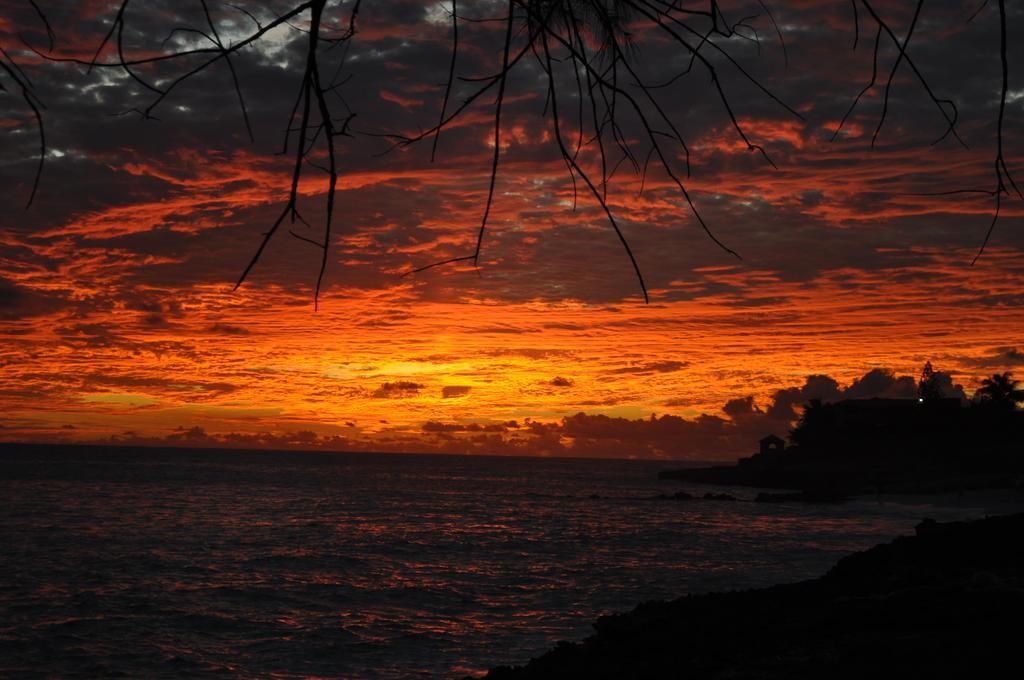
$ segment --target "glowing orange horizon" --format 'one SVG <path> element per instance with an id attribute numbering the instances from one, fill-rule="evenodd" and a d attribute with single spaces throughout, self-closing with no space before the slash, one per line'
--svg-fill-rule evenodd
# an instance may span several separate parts
<path id="1" fill-rule="evenodd" d="M 186 107 L 160 128 L 167 140 L 147 139 L 149 127 L 103 128 L 109 139 L 93 144 L 58 126 L 37 211 L 7 215 L 0 239 L 1 440 L 312 446 L 369 450 L 512 451 L 533 454 L 613 454 L 592 442 L 574 451 L 571 428 L 544 429 L 576 414 L 649 421 L 651 415 L 734 420 L 722 406 L 746 395 L 764 409 L 778 389 L 800 386 L 809 374 L 827 374 L 845 385 L 877 367 L 915 376 L 928 359 L 971 392 L 985 375 L 1021 366 L 1023 263 L 1020 203 L 1004 204 L 998 238 L 975 267 L 968 266 L 992 212 L 991 201 L 980 195 L 923 196 L 950 187 L 985 185 L 988 151 L 918 145 L 911 119 L 871 149 L 871 113 L 853 117 L 836 143 L 836 92 L 807 95 L 805 122 L 751 108 L 740 121 L 780 166 L 774 171 L 731 134 L 727 120 L 693 123 L 691 193 L 715 234 L 745 257 L 735 261 L 706 238 L 678 191 L 664 174 L 616 174 L 607 195 L 646 276 L 652 304 L 643 305 L 632 269 L 596 203 L 573 187 L 551 145 L 550 124 L 538 115 L 544 93 L 521 92 L 509 102 L 497 193 L 479 270 L 458 264 L 403 278 L 409 269 L 472 252 L 487 186 L 493 119 L 475 110 L 442 135 L 438 162 L 429 163 L 429 144 L 375 157 L 380 148 L 360 139 L 342 152 L 338 223 L 320 312 L 312 313 L 312 287 L 318 254 L 284 233 L 239 292 L 230 289 L 288 190 L 289 167 L 272 138 L 252 146 L 223 138 L 224 122 Z M 407 62 L 384 55 L 372 66 L 396 77 L 365 88 L 378 113 L 408 130 L 436 115 L 436 90 L 407 75 Z M 677 449 L 628 447 L 628 435 L 609 437 L 624 455 L 700 456 L 709 452 L 680 432 Z M 444 26 L 401 27 L 407 51 L 447 44 Z M 300 188 L 312 230 L 320 223 L 326 180 L 316 174 Z M 802 76 L 820 75 L 818 43 L 804 47 L 791 46 Z M 394 38 L 379 16 L 360 37 L 383 45 Z M 750 442 L 720 440 L 714 453 L 745 454 Z M 75 32 L 63 54 L 80 54 L 93 38 Z M 106 10 L 102 3 L 83 3 L 81 23 Z M 60 66 L 57 75 L 80 87 L 84 75 Z M 19 128 L 24 119 L 0 115 L 0 131 Z M 822 32 L 849 27 L 830 12 Z M 0 18 L 0 38 L 16 40 L 14 26 Z M 592 146 L 579 157 L 588 168 L 597 163 Z M 791 1 L 794 18 L 812 10 Z"/>

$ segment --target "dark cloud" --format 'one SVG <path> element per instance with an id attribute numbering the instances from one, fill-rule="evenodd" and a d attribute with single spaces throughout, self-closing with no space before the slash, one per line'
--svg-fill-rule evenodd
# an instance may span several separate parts
<path id="1" fill-rule="evenodd" d="M 785 435 L 798 415 L 799 408 L 811 399 L 820 399 L 827 402 L 846 399 L 895 398 L 913 399 L 917 397 L 916 380 L 908 376 L 897 376 L 891 370 L 874 369 L 842 389 L 834 378 L 823 375 L 808 376 L 801 387 L 781 389 L 775 392 L 766 408 L 762 410 L 751 396 L 732 398 L 722 407 L 727 419 L 706 415 L 689 420 L 673 416 L 665 416 L 636 420 L 581 414 L 563 420 L 559 426 L 545 425 L 550 435 L 552 426 L 561 435 L 578 439 L 574 446 L 589 450 L 597 455 L 603 452 L 612 456 L 609 447 L 620 446 L 621 453 L 628 455 L 639 450 L 645 456 L 659 457 L 668 456 L 694 457 L 743 453 L 753 449 L 758 439 L 769 433 Z M 937 372 L 936 380 L 946 396 L 965 398 L 964 390 L 947 373 Z"/>
<path id="2" fill-rule="evenodd" d="M 997 369 L 1001 369 L 1005 370 L 1017 367 L 1024 366 L 1024 351 L 1016 347 L 1010 346 L 1004 347 L 995 347 L 988 351 L 984 356 L 978 357 L 970 357 L 962 358 L 961 361 L 967 365 L 976 368 Z"/>
<path id="3" fill-rule="evenodd" d="M 835 379 L 824 375 L 809 375 L 802 386 L 777 390 L 772 396 L 764 414 L 767 418 L 777 421 L 789 421 L 798 416 L 800 407 L 815 398 L 825 402 L 833 402 L 845 399 L 868 399 L 877 398 L 900 399 L 914 399 L 918 396 L 917 379 L 910 376 L 897 376 L 893 370 L 876 368 L 856 379 L 848 387 L 842 388 Z M 939 371 L 934 375 L 936 383 L 945 396 L 966 400 L 967 396 L 962 386 L 955 383 L 950 374 Z"/>
<path id="4" fill-rule="evenodd" d="M 289 30 L 234 60 L 258 138 L 248 146 L 227 74 L 215 68 L 177 89 L 162 107 L 159 136 L 152 121 L 108 115 L 139 107 L 149 94 L 113 70 L 26 64 L 47 99 L 51 142 L 64 155 L 50 159 L 36 211 L 18 218 L 14 238 L 2 250 L 31 249 L 30 257 L 55 270 L 90 241 L 121 261 L 117 293 L 131 298 L 130 286 L 161 281 L 173 287 L 231 281 L 249 256 L 238 243 L 250 243 L 267 224 L 267 206 L 280 199 L 281 179 L 262 174 L 284 168 L 272 156 L 302 60 L 303 35 Z M 810 281 L 823 270 L 849 266 L 878 270 L 887 263 L 881 247 L 973 245 L 976 236 L 963 229 L 963 207 L 952 205 L 947 214 L 900 199 L 901 182 L 914 182 L 924 189 L 976 179 L 949 176 L 952 163 L 908 164 L 909 149 L 927 152 L 943 121 L 917 87 L 896 87 L 880 150 L 869 157 L 861 133 L 827 144 L 834 126 L 870 71 L 866 52 L 836 49 L 853 35 L 852 18 L 828 6 L 785 1 L 773 7 L 787 35 L 789 61 L 802 67 L 798 76 L 781 66 L 779 46 L 727 45 L 737 59 L 808 119 L 803 123 L 754 90 L 729 68 L 720 74 L 752 136 L 772 154 L 781 171 L 763 183 L 768 164 L 738 143 L 713 88 L 700 77 L 683 78 L 663 95 L 694 149 L 693 195 L 713 227 L 760 266 L 791 280 Z M 485 277 L 459 276 L 457 285 L 439 273 L 410 281 L 415 295 L 432 299 L 485 296 L 508 301 L 577 298 L 591 302 L 614 302 L 635 293 L 635 282 L 615 238 L 594 239 L 594 230 L 608 227 L 598 206 L 582 196 L 576 214 L 565 205 L 569 182 L 536 113 L 543 98 L 536 65 L 523 60 L 510 83 L 508 150 L 498 209 L 517 213 L 521 222 L 545 226 L 540 235 L 493 227 L 486 243 Z M 380 180 L 340 188 L 338 199 L 347 209 L 336 247 L 345 266 L 330 269 L 328 285 L 378 289 L 398 269 L 453 254 L 474 235 L 469 225 L 463 237 L 436 221 L 466 222 L 465 214 L 480 212 L 480 194 L 422 171 L 426 158 L 418 152 L 377 157 L 378 137 L 345 138 L 345 168 L 352 178 L 375 176 Z M 446 22 L 430 23 L 429 4 L 382 0 L 361 13 L 361 29 L 350 49 L 351 81 L 343 91 L 369 133 L 421 129 L 432 122 L 440 99 L 451 45 Z M 621 198 L 620 216 L 650 283 L 669 299 L 693 298 L 721 289 L 722 284 L 700 279 L 684 291 L 671 283 L 707 264 L 728 262 L 691 223 L 675 189 L 654 185 L 639 204 Z M 952 6 L 932 8 L 927 19 L 938 29 L 914 46 L 922 62 L 964 101 L 964 124 L 982 143 L 991 137 L 992 83 L 986 81 L 995 13 L 985 10 L 969 25 Z M 129 52 L 156 50 L 171 26 L 203 25 L 203 15 L 188 4 L 164 0 L 130 14 Z M 63 48 L 98 44 L 111 15 L 106 5 L 56 0 L 48 4 Z M 481 167 L 490 120 L 484 106 L 442 136 L 440 162 L 447 171 Z M 309 253 L 303 244 L 282 237 L 250 285 L 309 285 Z M 23 195 L 31 170 L 33 135 L 7 133 L 19 161 L 0 167 L 4 199 Z M 686 64 L 670 42 L 643 40 L 642 78 L 661 83 Z M 461 41 L 478 58 L 460 66 L 468 76 L 486 73 L 497 57 L 492 24 L 467 25 Z M 871 213 L 894 206 L 912 214 L 891 216 L 900 228 L 863 232 L 832 229 L 835 222 L 878 218 Z M 718 300 L 726 307 L 754 308 L 782 304 L 790 298 L 727 284 L 734 297 Z M 41 248 L 56 241 L 53 231 L 85 220 L 127 231 L 118 235 L 66 234 L 68 248 Z M 33 15 L 14 5 L 10 25 L 31 37 L 44 38 Z M 768 18 L 756 4 L 740 2 L 733 10 L 771 34 Z M 852 118 L 849 131 L 871 128 L 878 109 L 867 101 Z M 236 32 L 249 21 L 226 5 L 214 12 Z M 851 167 L 859 169 L 831 183 L 821 172 Z M 1019 247 L 1018 229 L 999 230 L 1004 244 Z M 366 327 L 387 326 L 394 319 L 364 318 Z M 494 326 L 488 333 L 524 333 L 520 327 Z M 586 324 L 567 321 L 550 327 L 586 330 Z M 305 218 L 314 223 L 321 208 L 310 206 Z M 474 86 L 457 82 L 457 100 Z M 1020 61 L 1020 44 L 1012 44 L 1010 59 Z M 256 8 L 264 20 L 274 8 L 270 5 Z M 141 204 L 173 208 L 131 211 Z M 878 170 L 892 157 L 891 171 Z M 630 133 L 636 121 L 621 121 Z"/>
<path id="5" fill-rule="evenodd" d="M 203 427 L 194 426 L 190 428 L 178 427 L 175 432 L 167 436 L 167 441 L 173 442 L 180 441 L 196 444 L 208 444 L 215 443 L 215 440 L 207 434 Z"/>
<path id="6" fill-rule="evenodd" d="M 40 292 L 36 289 L 22 286 L 4 278 L 0 278 L 0 320 L 7 321 L 14 321 L 49 314 L 62 308 L 64 301 L 60 298 Z"/>
<path id="7" fill-rule="evenodd" d="M 852 383 L 842 394 L 844 398 L 860 399 L 879 398 L 912 399 L 917 397 L 917 382 L 915 378 L 908 376 L 897 377 L 892 370 L 878 368 L 872 370 Z"/>
<path id="8" fill-rule="evenodd" d="M 491 423 L 487 424 L 473 423 L 466 424 L 456 423 L 445 423 L 437 421 L 428 421 L 422 425 L 422 431 L 428 433 L 476 432 L 506 432 L 517 427 L 517 423 L 514 420 L 507 423 Z"/>
<path id="9" fill-rule="evenodd" d="M 348 451 L 476 453 L 496 455 L 542 455 L 684 459 L 726 459 L 751 453 L 756 447 L 757 440 L 769 433 L 785 436 L 793 419 L 772 417 L 771 413 L 794 412 L 791 406 L 796 393 L 807 395 L 830 393 L 841 398 L 853 393 L 859 398 L 884 397 L 903 387 L 906 380 L 886 371 L 871 371 L 844 389 L 828 376 L 810 376 L 802 386 L 777 391 L 768 409 L 760 409 L 751 396 L 730 399 L 722 409 L 726 417 L 705 414 L 690 419 L 674 415 L 656 415 L 635 419 L 582 412 L 553 421 L 534 420 L 478 423 L 427 421 L 416 432 L 385 431 L 368 440 L 302 430 L 279 434 L 255 433 L 208 433 L 202 426 L 180 427 L 162 437 L 143 437 L 131 432 L 111 439 L 117 443 L 148 445 L 215 446 Z M 390 383 L 389 394 L 410 390 L 409 383 Z M 958 386 L 949 381 L 950 392 L 963 393 Z M 867 386 L 874 386 L 879 392 L 871 392 Z"/>
<path id="10" fill-rule="evenodd" d="M 442 386 L 442 398 L 446 399 L 463 397 L 469 394 L 472 388 L 469 386 L 451 386 Z"/>
<path id="11" fill-rule="evenodd" d="M 774 393 L 770 403 L 766 410 L 767 417 L 780 421 L 788 421 L 794 419 L 797 415 L 797 408 L 813 399 L 819 399 L 825 402 L 836 401 L 844 396 L 837 381 L 829 376 L 821 375 L 812 375 L 807 377 L 803 386 L 781 389 Z"/>
<path id="12" fill-rule="evenodd" d="M 415 396 L 426 386 L 424 384 L 408 381 L 383 382 L 371 395 L 375 398 L 405 398 Z"/>
<path id="13" fill-rule="evenodd" d="M 554 422 L 530 421 L 508 438 L 477 439 L 462 437 L 462 433 L 500 432 L 502 428 L 430 421 L 421 428 L 426 434 L 444 434 L 443 451 L 468 452 L 483 446 L 492 453 L 527 454 L 545 453 L 552 455 L 663 458 L 724 458 L 748 454 L 754 450 L 759 439 L 767 434 L 786 435 L 799 414 L 799 408 L 813 398 L 829 402 L 844 399 L 897 398 L 916 398 L 916 381 L 908 376 L 897 376 L 890 370 L 873 369 L 843 389 L 834 378 L 823 375 L 809 375 L 801 386 L 776 391 L 766 409 L 760 409 L 752 396 L 738 397 L 727 401 L 722 410 L 726 417 L 703 415 L 690 419 L 672 415 L 652 415 L 648 418 L 634 419 L 581 412 Z M 937 379 L 946 396 L 964 396 L 962 387 L 954 383 L 948 374 L 939 372 Z"/>
<path id="14" fill-rule="evenodd" d="M 532 359 L 554 359 L 573 356 L 574 352 L 570 350 L 560 349 L 538 348 L 520 348 L 499 348 L 487 349 L 482 352 L 484 355 L 494 357 L 522 357 Z"/>
<path id="15" fill-rule="evenodd" d="M 343 167 L 322 308 L 329 314 L 298 318 L 295 309 L 309 309 L 319 252 L 281 230 L 241 291 L 228 293 L 284 198 L 289 180 L 278 137 L 301 75 L 303 32 L 289 28 L 234 59 L 257 139 L 247 140 L 227 70 L 218 67 L 175 89 L 152 120 L 118 114 L 141 107 L 152 95 L 121 72 L 47 63 L 27 54 L 17 33 L 42 46 L 46 39 L 28 3 L 6 3 L 0 21 L 0 40 L 25 67 L 43 98 L 51 153 L 35 206 L 0 213 L 0 321 L 9 322 L 4 368 L 28 363 L 43 376 L 0 406 L 50 409 L 24 395 L 71 395 L 72 376 L 96 373 L 94 387 L 190 396 L 234 394 L 232 386 L 267 380 L 244 398 L 288 401 L 288 380 L 294 365 L 332 363 L 337 353 L 382 347 L 458 363 L 508 357 L 501 370 L 475 365 L 437 382 L 486 381 L 496 388 L 472 395 L 495 419 L 522 412 L 523 403 L 507 393 L 485 404 L 514 363 L 537 391 L 567 398 L 544 413 L 614 405 L 659 404 L 707 409 L 701 383 L 737 372 L 758 351 L 770 354 L 755 392 L 806 365 L 834 373 L 869 360 L 904 366 L 926 340 L 940 352 L 959 352 L 956 365 L 996 370 L 1024 365 L 1019 347 L 1024 220 L 1007 203 L 986 257 L 966 270 L 993 207 L 989 196 L 913 197 L 912 193 L 990 185 L 997 84 L 992 48 L 999 21 L 992 2 L 969 24 L 964 3 L 934 3 L 913 42 L 915 59 L 945 96 L 961 102 L 962 131 L 972 150 L 933 141 L 943 130 L 942 116 L 909 76 L 894 83 L 889 119 L 874 150 L 869 140 L 879 113 L 879 97 L 866 97 L 834 144 L 831 131 L 871 72 L 869 45 L 847 49 L 855 29 L 847 6 L 792 0 L 771 4 L 786 35 L 791 68 L 785 68 L 779 46 L 738 40 L 721 43 L 805 119 L 789 115 L 723 61 L 720 82 L 734 100 L 738 120 L 773 157 L 777 170 L 740 143 L 710 81 L 702 75 L 685 76 L 657 93 L 691 145 L 693 174 L 680 172 L 710 228 L 745 257 L 739 263 L 708 240 L 674 187 L 652 170 L 642 196 L 626 161 L 610 185 L 608 197 L 652 290 L 652 304 L 635 313 L 638 288 L 628 260 L 598 204 L 580 190 L 579 203 L 542 117 L 546 93 L 537 66 L 525 58 L 509 82 L 501 172 L 480 266 L 440 268 L 402 279 L 410 267 L 472 252 L 487 184 L 493 118 L 489 95 L 441 137 L 437 162 L 429 163 L 429 144 L 387 154 L 383 133 L 424 130 L 436 121 L 450 54 L 448 22 L 430 23 L 432 3 L 380 0 L 365 6 L 339 91 L 358 114 L 353 137 L 339 138 Z M 847 387 L 821 375 L 757 401 L 740 395 L 704 425 L 725 438 L 741 422 L 784 429 L 807 399 L 910 395 L 913 380 L 875 371 Z M 0 205 L 20 206 L 26 198 L 37 151 L 30 115 L 13 96 L 0 99 Z M 47 0 L 61 55 L 85 54 L 102 39 L 116 10 L 108 2 Z M 170 26 L 204 26 L 200 4 L 155 0 L 131 11 L 125 37 L 130 54 L 156 54 Z M 485 76 L 496 68 L 495 24 L 466 22 L 458 75 Z M 673 45 L 638 34 L 640 78 L 663 83 L 688 63 Z M 304 394 L 328 402 L 341 396 L 412 397 L 426 387 L 399 380 L 368 389 L 321 384 Z M 301 202 L 305 221 L 288 227 L 317 237 L 324 219 L 320 177 L 314 170 Z M 654 376 L 662 392 L 646 394 L 636 384 L 607 395 L 594 385 L 609 376 Z M 722 10 L 750 20 L 764 37 L 773 31 L 758 3 L 740 0 Z M 712 339 L 743 334 L 734 347 L 712 347 L 733 363 L 705 369 Z M 538 452 L 565 452 L 557 429 L 532 436 Z M 249 22 L 227 4 L 215 6 L 215 20 L 233 21 L 232 38 Z M 1005 129 L 1006 158 L 1021 158 L 1021 130 Z M 663 388 L 685 367 L 697 379 L 671 396 Z M 627 356 L 616 351 L 637 338 L 663 345 Z M 136 375 L 135 358 L 152 354 L 165 360 Z M 1010 40 L 1010 63 L 1024 63 L 1024 40 Z M 902 27 L 913 5 L 886 3 Z M 392 420 L 414 428 L 424 415 L 396 412 Z M 452 101 L 462 101 L 477 84 L 458 80 Z M 326 326 L 339 337 L 298 346 Z M 1021 6 L 1009 3 L 1010 26 L 1024 26 Z M 1008 120 L 1019 120 L 1023 110 L 1019 97 L 1008 103 Z M 603 424 L 589 416 L 572 425 L 584 433 Z M 636 120 L 622 120 L 626 139 L 639 139 Z M 278 4 L 247 3 L 264 20 Z M 487 2 L 470 4 L 484 17 L 496 7 Z M 145 75 L 171 82 L 162 65 Z M 682 171 L 682 149 L 666 143 Z M 451 346 L 433 342 L 441 334 L 452 335 Z M 669 419 L 660 431 L 685 429 Z"/>
<path id="16" fill-rule="evenodd" d="M 212 334 L 240 336 L 251 334 L 249 330 L 243 327 L 220 322 L 216 322 L 207 328 L 207 332 Z"/>
<path id="17" fill-rule="evenodd" d="M 613 374 L 625 374 L 648 375 L 656 373 L 669 373 L 681 370 L 690 364 L 685 362 L 669 360 L 655 362 L 641 363 L 615 369 L 609 372 Z"/>
<path id="18" fill-rule="evenodd" d="M 739 421 L 743 419 L 763 415 L 763 411 L 754 403 L 754 397 L 748 396 L 729 400 L 723 407 L 723 411 L 732 421 Z"/>
<path id="19" fill-rule="evenodd" d="M 144 376 L 122 375 L 114 375 L 99 373 L 91 373 L 81 377 L 83 388 L 92 389 L 102 387 L 122 389 L 150 391 L 156 393 L 170 392 L 175 393 L 179 396 L 190 396 L 194 398 L 209 398 L 232 393 L 239 389 L 237 385 L 226 382 L 192 382 L 171 377 L 159 378 Z"/>
<path id="20" fill-rule="evenodd" d="M 955 383 L 951 375 L 947 373 L 939 371 L 934 374 L 933 380 L 934 384 L 938 389 L 942 396 L 948 398 L 957 398 L 963 401 L 968 401 L 968 396 L 961 385 Z"/>

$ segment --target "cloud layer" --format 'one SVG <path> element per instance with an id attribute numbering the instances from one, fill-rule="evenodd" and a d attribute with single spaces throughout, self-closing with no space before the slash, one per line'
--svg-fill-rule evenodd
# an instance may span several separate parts
<path id="1" fill-rule="evenodd" d="M 403 278 L 408 269 L 472 251 L 486 196 L 493 143 L 493 109 L 483 99 L 441 137 L 435 163 L 428 144 L 390 151 L 381 134 L 425 130 L 439 114 L 451 43 L 444 11 L 431 3 L 379 0 L 365 5 L 340 92 L 355 113 L 355 137 L 342 139 L 337 221 L 320 313 L 311 309 L 319 250 L 285 233 L 275 240 L 245 287 L 231 288 L 287 194 L 289 165 L 277 152 L 300 74 L 302 31 L 284 27 L 235 60 L 257 141 L 249 143 L 226 68 L 211 70 L 168 99 L 157 121 L 126 114 L 152 96 L 121 72 L 45 62 L 25 50 L 18 35 L 46 44 L 27 3 L 0 1 L 0 43 L 20 61 L 45 101 L 49 154 L 38 201 L 31 211 L 0 210 L 0 439 L 89 439 L 125 437 L 291 445 L 292 438 L 358 449 L 475 450 L 645 455 L 740 453 L 758 431 L 792 419 L 795 407 L 812 396 L 905 395 L 909 386 L 876 368 L 914 375 L 929 358 L 971 392 L 986 373 L 1022 367 L 1024 228 L 1020 201 L 1006 201 L 988 254 L 970 267 L 994 206 L 985 194 L 920 195 L 990 185 L 998 78 L 992 47 L 998 21 L 992 6 L 967 23 L 978 2 L 927 6 L 911 52 L 942 94 L 957 99 L 967 149 L 939 137 L 943 120 L 905 68 L 897 72 L 888 122 L 872 148 L 882 88 L 871 90 L 834 142 L 836 124 L 871 74 L 867 27 L 852 51 L 853 16 L 842 3 L 779 2 L 770 4 L 786 38 L 788 68 L 765 16 L 755 20 L 762 47 L 740 37 L 721 43 L 801 116 L 793 116 L 721 64 L 738 119 L 778 166 L 773 168 L 739 141 L 706 77 L 687 77 L 664 89 L 663 100 L 690 146 L 689 192 L 718 237 L 744 255 L 738 262 L 708 240 L 665 173 L 653 171 L 644 179 L 622 164 L 607 195 L 648 281 L 652 304 L 642 306 L 632 271 L 599 206 L 574 188 L 555 149 L 537 64 L 527 59 L 509 84 L 498 185 L 480 267 L 451 266 Z M 0 203 L 19 207 L 27 196 L 37 142 L 28 112 L 15 97 L 0 96 Z M 60 56 L 89 56 L 111 24 L 108 2 L 47 1 Z M 129 53 L 156 54 L 170 26 L 202 23 L 197 7 L 167 0 L 130 11 Z M 494 26 L 466 23 L 459 74 L 484 76 L 495 67 Z M 638 33 L 644 79 L 665 82 L 683 62 L 669 43 Z M 288 228 L 318 239 L 326 183 L 312 167 L 300 199 L 305 221 Z M 1006 158 L 1018 168 L 1024 99 L 1015 94 L 1007 107 Z M 215 15 L 224 36 L 241 35 L 251 22 L 226 6 Z M 720 3 L 731 18 L 764 14 L 756 2 Z M 899 3 L 882 3 L 900 28 L 910 19 Z M 568 122 L 577 115 L 569 85 L 560 104 Z M 489 16 L 494 2 L 464 3 L 473 16 Z M 1010 64 L 1024 63 L 1024 41 L 1011 41 Z M 244 3 L 257 17 L 268 17 L 275 3 Z M 645 154 L 634 120 L 622 132 Z M 1011 26 L 1024 25 L 1020 7 L 1010 6 Z M 592 148 L 579 159 L 596 172 Z M 682 149 L 671 159 L 683 173 Z M 885 65 L 895 53 L 883 44 Z"/>
<path id="2" fill-rule="evenodd" d="M 798 417 L 802 406 L 813 398 L 828 402 L 844 399 L 916 398 L 917 381 L 909 376 L 897 376 L 890 370 L 873 369 L 844 387 L 828 375 L 809 375 L 802 385 L 776 390 L 761 407 L 752 395 L 728 400 L 718 413 L 687 418 L 669 414 L 632 418 L 581 412 L 552 421 L 531 420 L 482 423 L 463 420 L 458 422 L 426 421 L 418 429 L 388 428 L 366 439 L 354 431 L 322 436 L 308 429 L 276 434 L 249 434 L 241 432 L 209 433 L 200 427 L 178 427 L 163 437 L 143 437 L 135 433 L 117 435 L 106 441 L 122 444 L 194 446 L 221 446 L 352 451 L 445 453 L 466 454 L 682 459 L 729 459 L 755 451 L 759 439 L 769 434 L 785 436 Z M 945 396 L 965 398 L 964 390 L 946 373 L 938 372 L 935 377 Z"/>

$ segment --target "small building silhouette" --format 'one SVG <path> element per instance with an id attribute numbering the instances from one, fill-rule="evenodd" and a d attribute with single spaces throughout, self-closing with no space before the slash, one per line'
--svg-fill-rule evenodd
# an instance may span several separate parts
<path id="1" fill-rule="evenodd" d="M 759 440 L 760 454 L 765 455 L 776 453 L 780 453 L 784 451 L 786 446 L 783 439 L 773 434 L 771 434 Z"/>

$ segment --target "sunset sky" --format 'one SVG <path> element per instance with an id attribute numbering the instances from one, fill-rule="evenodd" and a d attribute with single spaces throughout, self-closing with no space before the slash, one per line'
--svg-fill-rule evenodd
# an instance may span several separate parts
<path id="1" fill-rule="evenodd" d="M 882 40 L 879 79 L 833 142 L 836 125 L 870 76 L 874 28 L 862 14 L 857 50 L 852 10 L 847 2 L 776 0 L 769 5 L 785 39 L 785 51 L 758 2 L 723 2 L 725 15 L 758 31 L 715 40 L 803 118 L 796 117 L 749 85 L 721 58 L 722 80 L 743 129 L 768 152 L 777 169 L 738 139 L 705 71 L 696 70 L 656 93 L 689 144 L 693 172 L 687 179 L 681 148 L 671 158 L 714 234 L 743 257 L 737 260 L 710 241 L 665 173 L 653 166 L 643 185 L 626 162 L 609 183 L 608 199 L 647 280 L 651 302 L 645 305 L 632 268 L 599 205 L 581 188 L 574 212 L 572 182 L 555 145 L 541 69 L 530 56 L 510 77 L 503 121 L 500 169 L 480 266 L 461 263 L 402 277 L 408 270 L 473 252 L 487 191 L 493 143 L 493 95 L 485 95 L 441 135 L 435 163 L 429 141 L 390 151 L 386 133 L 415 134 L 437 123 L 451 53 L 449 3 L 364 0 L 346 58 L 341 95 L 355 117 L 340 147 L 335 231 L 318 312 L 312 304 L 320 251 L 281 230 L 242 288 L 231 290 L 288 196 L 291 159 L 277 154 L 301 76 L 304 14 L 234 58 L 256 139 L 249 142 L 228 71 L 222 64 L 189 81 L 146 120 L 131 113 L 154 97 L 120 71 L 46 62 L 26 50 L 18 35 L 45 51 L 46 34 L 28 2 L 0 0 L 0 43 L 30 77 L 41 100 L 49 148 L 38 196 L 26 211 L 39 146 L 31 113 L 5 79 L 0 112 L 0 441 L 63 441 L 600 456 L 727 457 L 749 453 L 760 435 L 785 432 L 797 406 L 811 397 L 908 396 L 918 375 L 926 359 L 951 377 L 948 392 L 969 397 L 984 376 L 1007 370 L 1024 374 L 1024 201 L 1007 197 L 986 254 L 971 265 L 991 220 L 995 201 L 981 192 L 928 197 L 915 194 L 995 187 L 996 113 L 999 101 L 999 20 L 994 2 L 969 21 L 980 0 L 926 4 L 909 49 L 938 96 L 956 101 L 964 146 L 947 137 L 942 116 L 905 64 L 896 74 L 886 123 L 870 148 L 895 50 Z M 173 27 L 205 25 L 199 3 L 162 0 L 129 5 L 124 41 L 132 55 L 156 55 L 202 41 Z M 112 24 L 117 2 L 39 0 L 55 30 L 54 56 L 89 59 Z M 1004 143 L 1006 163 L 1024 179 L 1024 40 L 1012 40 Z M 457 74 L 468 77 L 495 73 L 501 58 L 501 23 L 463 23 Z M 633 47 L 650 83 L 665 83 L 683 67 L 689 55 L 634 18 Z M 326 178 L 309 166 L 300 201 L 307 222 L 286 227 L 321 239 Z M 251 33 L 252 21 L 225 4 L 210 3 L 225 41 Z M 562 76 L 561 122 L 575 141 L 575 83 Z M 506 5 L 496 0 L 458 3 L 467 18 L 501 17 Z M 902 37 L 914 3 L 878 2 Z M 263 22 L 288 2 L 241 2 Z M 1024 11 L 1009 2 L 1011 36 L 1024 32 Z M 343 25 L 352 2 L 329 3 L 328 16 Z M 623 123 L 642 160 L 648 150 L 634 123 Z M 475 83 L 460 80 L 451 100 L 457 104 Z M 593 146 L 580 160 L 594 172 Z M 336 66 L 342 47 L 323 57 Z"/>

